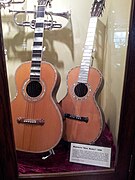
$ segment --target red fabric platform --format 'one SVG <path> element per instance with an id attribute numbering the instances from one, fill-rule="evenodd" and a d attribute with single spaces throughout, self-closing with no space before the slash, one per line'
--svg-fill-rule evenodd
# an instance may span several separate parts
<path id="1" fill-rule="evenodd" d="M 19 173 L 23 174 L 40 173 L 54 173 L 65 172 L 80 171 L 95 170 L 102 169 L 104 168 L 94 166 L 78 164 L 69 162 L 70 144 L 62 140 L 61 141 L 54 149 L 55 155 L 51 155 L 50 157 L 45 160 L 42 160 L 42 157 L 46 155 L 44 154 L 35 154 L 29 153 L 17 152 L 18 166 Z M 100 137 L 96 143 L 95 145 L 106 147 L 110 147 L 112 149 L 111 158 L 111 167 L 115 166 L 114 165 L 116 150 L 113 140 L 113 138 L 112 134 L 109 129 L 107 125 L 105 125 L 105 127 Z"/>

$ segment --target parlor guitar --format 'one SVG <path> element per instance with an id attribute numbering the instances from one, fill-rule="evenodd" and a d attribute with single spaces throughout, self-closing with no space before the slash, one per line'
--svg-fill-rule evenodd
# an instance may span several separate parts
<path id="1" fill-rule="evenodd" d="M 63 139 L 70 142 L 87 143 L 87 144 L 94 143 L 99 137 L 102 131 L 104 122 L 103 119 L 103 114 L 101 110 L 96 101 L 97 95 L 101 91 L 103 84 L 103 78 L 101 72 L 97 69 L 92 66 L 92 57 L 93 47 L 97 21 L 98 18 L 101 14 L 103 10 L 105 4 L 104 0 L 95 0 L 93 4 L 90 21 L 89 23 L 87 36 L 86 39 L 81 66 L 78 66 L 70 70 L 67 77 L 67 81 L 68 91 L 66 96 L 62 99 L 60 103 L 63 110 L 65 114 Z"/>
<path id="2" fill-rule="evenodd" d="M 56 100 L 56 95 L 60 82 L 60 77 L 58 73 L 54 67 L 50 64 L 42 60 L 42 49 L 44 29 L 44 23 L 45 9 L 49 2 L 48 0 L 39 0 L 37 6 L 34 38 L 32 56 L 32 61 L 24 63 L 17 69 L 16 74 L 16 83 L 18 92 L 14 99 L 11 103 L 12 116 L 13 122 L 13 126 L 15 138 L 16 149 L 21 151 L 38 153 L 42 152 L 46 152 L 50 150 L 57 145 L 61 138 L 63 130 L 63 123 L 62 118 L 58 104 Z"/>

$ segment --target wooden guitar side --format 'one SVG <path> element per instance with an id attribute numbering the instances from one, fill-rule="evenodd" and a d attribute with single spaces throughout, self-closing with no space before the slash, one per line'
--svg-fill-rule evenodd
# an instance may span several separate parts
<path id="1" fill-rule="evenodd" d="M 62 135 L 63 129 L 63 123 L 61 113 L 58 106 L 56 99 L 56 93 L 58 89 L 60 81 L 60 77 L 56 70 L 55 70 L 51 64 L 44 62 L 41 63 L 41 74 L 40 79 L 42 86 L 42 90 L 41 94 L 37 97 L 31 98 L 28 97 L 26 91 L 26 85 L 29 80 L 31 61 L 23 64 L 17 69 L 16 74 L 17 95 L 11 103 L 12 114 L 14 134 L 15 138 L 16 149 L 21 151 L 38 153 L 41 152 L 45 152 L 55 147 L 60 140 Z M 17 120 L 19 118 L 23 118 L 27 119 L 38 120 L 44 120 L 44 124 L 39 125 L 39 124 L 22 123 L 18 123 Z"/>
<path id="2" fill-rule="evenodd" d="M 97 140 L 101 133 L 103 128 L 103 118 L 102 113 L 96 101 L 96 98 L 97 94 L 101 88 L 102 82 L 103 84 L 103 79 L 101 74 L 98 70 L 94 68 L 90 68 L 88 79 L 88 84 L 85 84 L 89 87 L 87 94 L 83 97 L 77 97 L 75 93 L 74 89 L 77 84 L 79 71 L 80 71 L 80 67 L 75 67 L 69 72 L 67 81 L 68 89 L 67 95 L 64 98 L 60 103 L 63 110 L 65 114 L 69 114 L 74 115 L 80 117 L 88 117 L 88 122 L 81 122 L 81 121 L 69 118 L 65 118 L 64 123 L 64 127 L 63 136 L 64 140 L 71 142 L 75 142 L 89 144 L 94 142 Z"/>

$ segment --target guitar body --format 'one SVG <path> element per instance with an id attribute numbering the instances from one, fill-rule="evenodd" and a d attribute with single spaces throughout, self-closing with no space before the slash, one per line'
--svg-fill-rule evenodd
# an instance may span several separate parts
<path id="1" fill-rule="evenodd" d="M 89 72 L 88 79 L 88 84 L 78 83 L 78 77 L 80 69 L 80 67 L 75 67 L 69 72 L 67 81 L 68 89 L 67 95 L 64 98 L 60 103 L 63 110 L 65 114 L 63 139 L 70 142 L 76 142 L 80 143 L 89 144 L 95 142 L 101 134 L 103 126 L 103 118 L 102 113 L 96 101 L 97 94 L 100 90 L 103 83 L 103 79 L 101 74 L 99 70 L 96 69 L 91 67 Z"/>
<path id="2" fill-rule="evenodd" d="M 16 76 L 17 95 L 11 103 L 12 114 L 14 134 L 15 138 L 16 149 L 21 151 L 39 153 L 48 151 L 57 145 L 61 138 L 62 134 L 63 126 L 62 117 L 56 99 L 56 93 L 58 89 L 60 81 L 60 77 L 56 70 L 55 70 L 51 64 L 44 62 L 41 63 L 41 70 L 40 81 L 30 81 L 29 77 L 30 73 L 31 62 L 26 62 L 19 67 L 16 72 Z"/>

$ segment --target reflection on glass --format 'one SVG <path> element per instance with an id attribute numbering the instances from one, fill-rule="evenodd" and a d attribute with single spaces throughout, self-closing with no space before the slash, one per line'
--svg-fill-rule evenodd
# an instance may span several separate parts
<path id="1" fill-rule="evenodd" d="M 121 46 L 125 46 L 126 44 L 126 32 L 122 31 L 124 32 L 119 32 L 121 31 L 118 32 L 114 32 L 114 40 L 115 48 L 120 48 Z"/>

